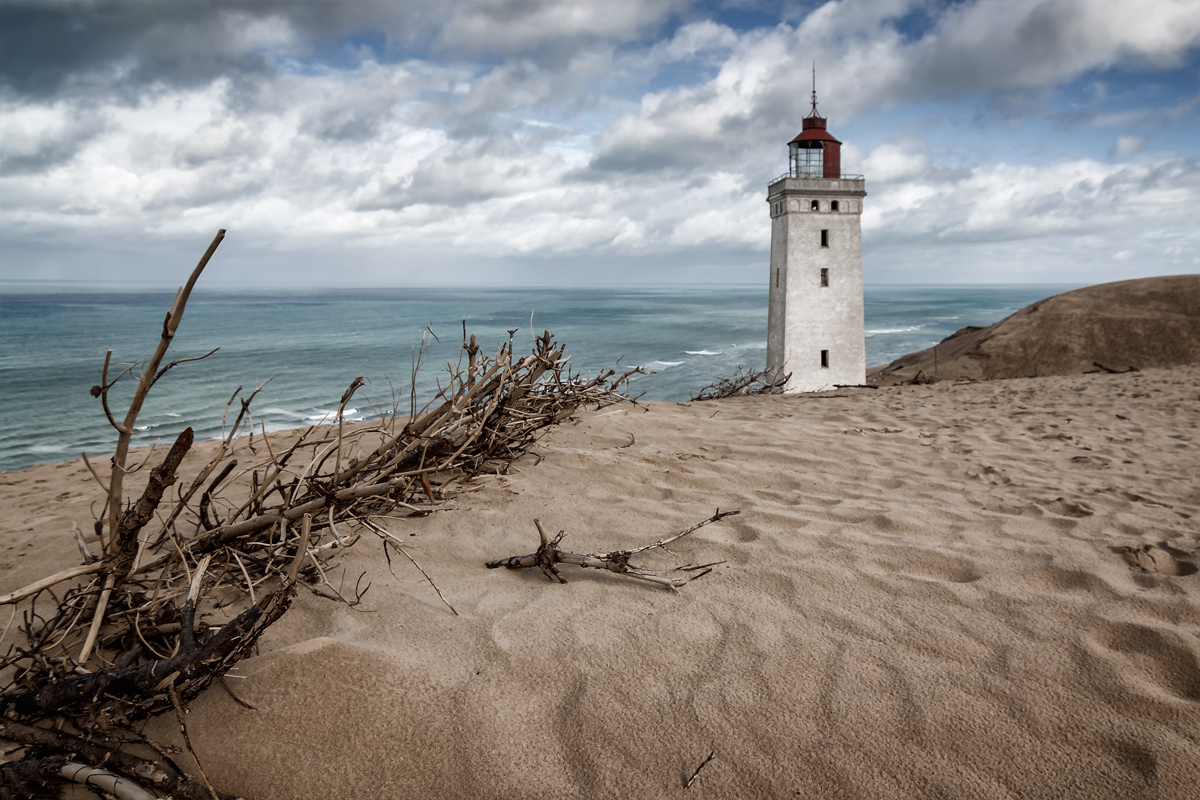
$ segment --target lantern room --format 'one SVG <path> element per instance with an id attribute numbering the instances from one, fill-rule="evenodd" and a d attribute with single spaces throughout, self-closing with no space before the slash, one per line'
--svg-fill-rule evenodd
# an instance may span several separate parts
<path id="1" fill-rule="evenodd" d="M 802 121 L 802 132 L 789 143 L 789 177 L 836 179 L 840 178 L 840 142 L 826 130 L 826 119 L 816 112 L 815 98 L 811 114 Z"/>

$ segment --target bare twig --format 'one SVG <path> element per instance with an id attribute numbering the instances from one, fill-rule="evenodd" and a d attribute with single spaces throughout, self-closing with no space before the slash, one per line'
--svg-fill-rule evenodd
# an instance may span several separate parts
<path id="1" fill-rule="evenodd" d="M 644 546 L 628 550 L 621 550 L 600 554 L 583 554 L 561 551 L 557 546 L 566 533 L 560 531 L 552 540 L 547 536 L 539 519 L 533 520 L 539 534 L 540 546 L 534 553 L 486 562 L 489 569 L 504 567 L 510 569 L 521 569 L 537 566 L 550 578 L 560 583 L 567 582 L 555 565 L 559 563 L 609 571 L 674 590 L 711 572 L 711 565 L 686 578 L 669 579 L 648 573 L 630 564 L 630 556 L 652 549 L 664 549 L 669 544 L 712 522 L 740 513 L 736 511 L 722 512 L 718 510 L 713 516 L 696 524 L 681 532 Z"/>
<path id="2" fill-rule="evenodd" d="M 721 379 L 702 389 L 695 395 L 691 397 L 692 402 L 750 395 L 775 394 L 783 392 L 791 377 L 791 373 L 784 374 L 770 369 L 757 372 L 746 373 L 740 364 L 734 377 Z"/>
<path id="3" fill-rule="evenodd" d="M 362 524 L 384 539 L 385 545 L 389 544 L 405 556 L 421 573 L 429 583 L 443 603 L 456 616 L 460 615 L 446 599 L 434 581 L 402 544 L 400 540 L 388 531 L 368 520 L 361 520 Z"/>
<path id="4" fill-rule="evenodd" d="M 697 779 L 700 773 L 715 757 L 715 750 L 712 750 L 708 756 L 699 764 L 685 783 L 683 788 L 686 790 L 691 788 Z"/>

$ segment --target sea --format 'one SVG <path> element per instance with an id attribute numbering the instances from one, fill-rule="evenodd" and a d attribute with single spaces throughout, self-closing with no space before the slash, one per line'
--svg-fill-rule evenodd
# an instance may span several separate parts
<path id="1" fill-rule="evenodd" d="M 219 347 L 211 357 L 174 366 L 154 387 L 138 419 L 135 446 L 170 441 L 187 425 L 201 438 L 218 438 L 236 414 L 236 400 L 267 382 L 250 406 L 255 430 L 295 428 L 330 420 L 346 387 L 359 375 L 368 381 L 351 402 L 347 415 L 358 420 L 423 406 L 446 381 L 447 367 L 461 358 L 464 327 L 490 355 L 512 334 L 518 354 L 532 350 L 532 337 L 548 330 L 566 345 L 573 369 L 584 376 L 641 366 L 655 374 L 634 376 L 628 389 L 646 401 L 683 401 L 738 369 L 761 370 L 766 361 L 767 292 L 761 285 L 630 288 L 241 288 L 200 286 L 193 293 L 167 359 L 193 358 Z M 100 382 L 106 351 L 112 349 L 111 376 L 152 356 L 175 290 L 121 285 L 73 285 L 1 281 L 0 292 L 0 472 L 113 451 L 117 436 L 89 389 Z M 930 347 L 966 325 L 987 326 L 1038 300 L 1077 286 L 1041 285 L 868 285 L 865 289 L 866 363 L 885 364 L 904 354 Z M 119 420 L 129 404 L 138 367 L 112 390 L 110 405 Z"/>

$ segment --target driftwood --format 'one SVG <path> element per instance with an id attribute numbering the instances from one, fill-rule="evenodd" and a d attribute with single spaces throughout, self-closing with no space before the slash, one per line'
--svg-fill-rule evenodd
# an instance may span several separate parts
<path id="1" fill-rule="evenodd" d="M 187 704 L 251 652 L 261 633 L 286 611 L 299 587 L 355 605 L 370 586 L 345 596 L 327 579 L 338 555 L 365 532 L 378 534 L 389 548 L 412 558 L 378 520 L 425 514 L 478 476 L 505 472 L 544 432 L 586 405 L 599 407 L 629 399 L 620 390 L 634 370 L 618 376 L 611 369 L 588 379 L 572 373 L 564 347 L 548 331 L 534 339 L 532 353 L 517 355 L 512 332 L 493 357 L 486 356 L 464 327 L 462 358 L 450 366 L 429 403 L 417 406 L 416 376 L 427 351 L 424 341 L 415 354 L 408 414 L 396 411 L 404 398 L 393 392 L 391 409 L 379 408 L 377 421 L 348 425 L 344 409 L 366 381 L 355 377 L 342 396 L 336 414 L 324 424 L 255 441 L 250 403 L 266 383 L 243 396 L 240 386 L 226 408 L 222 439 L 207 449 L 214 454 L 197 467 L 191 429 L 184 430 L 166 453 L 144 457 L 155 462 L 139 491 L 130 492 L 141 466 L 130 466 L 131 441 L 140 409 L 155 383 L 175 367 L 217 352 L 162 363 L 175 338 L 192 290 L 225 234 L 220 231 L 172 303 L 152 358 L 115 371 L 109 350 L 93 393 L 118 439 L 107 470 L 85 457 L 85 463 L 103 495 L 93 529 L 99 548 L 74 531 L 83 563 L 0 597 L 0 603 L 21 611 L 17 639 L 0 662 L 0 737 L 18 743 L 16 760 L 0 770 L 0 796 L 28 797 L 32 787 L 83 779 L 115 788 L 107 773 L 175 797 L 214 796 L 208 785 L 198 794 L 150 779 L 161 772 L 198 787 L 158 761 L 131 756 L 122 749 L 145 718 L 173 710 L 182 720 Z M 126 377 L 138 381 L 129 409 L 119 421 L 110 407 L 111 388 Z M 30 740 L 27 727 L 75 738 Z"/>
<path id="2" fill-rule="evenodd" d="M 568 564 L 586 568 L 605 570 L 675 590 L 691 581 L 708 574 L 715 564 L 683 568 L 695 574 L 680 578 L 665 578 L 644 571 L 640 568 L 630 564 L 630 559 L 633 555 L 653 549 L 664 548 L 668 545 L 708 524 L 740 513 L 739 510 L 721 512 L 718 508 L 713 516 L 681 532 L 647 545 L 633 549 L 613 551 L 601 554 L 579 554 L 561 550 L 557 547 L 566 534 L 561 530 L 553 539 L 549 539 L 540 521 L 534 520 L 540 539 L 538 550 L 533 553 L 486 562 L 487 569 L 503 567 L 510 569 L 522 569 L 536 566 L 549 578 L 563 584 L 568 582 L 557 568 L 557 564 Z"/>
<path id="3" fill-rule="evenodd" d="M 697 394 L 691 397 L 692 402 L 742 396 L 782 393 L 791 377 L 791 373 L 782 374 L 770 369 L 757 372 L 746 373 L 740 364 L 735 376 L 718 380 L 714 383 L 701 389 Z"/>
<path id="4" fill-rule="evenodd" d="M 901 385 L 930 385 L 938 381 L 936 377 L 926 375 L 922 370 L 918 370 L 918 372 L 911 378 L 901 381 Z"/>
<path id="5" fill-rule="evenodd" d="M 187 800 L 212 800 L 214 794 L 206 786 L 187 780 L 151 761 L 134 756 L 115 748 L 63 732 L 0 718 L 0 736 L 35 751 L 51 751 L 67 755 L 27 758 L 14 763 L 0 764 L 0 799 L 32 797 L 37 789 L 60 779 L 97 787 L 124 800 L 141 800 L 166 796 Z M 235 800 L 231 795 L 214 792 L 218 800 Z M 142 786 L 149 786 L 157 790 L 156 794 L 148 794 Z M 104 764 L 102 768 L 89 765 Z"/>
<path id="6" fill-rule="evenodd" d="M 1138 367 L 1131 365 L 1124 369 L 1115 369 L 1106 366 L 1095 360 L 1092 365 L 1097 369 L 1087 370 L 1082 374 L 1095 374 L 1099 373 L 1114 374 L 1125 374 L 1139 371 Z"/>

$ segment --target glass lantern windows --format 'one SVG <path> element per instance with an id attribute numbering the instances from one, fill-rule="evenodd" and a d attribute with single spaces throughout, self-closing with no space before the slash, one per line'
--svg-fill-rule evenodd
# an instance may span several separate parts
<path id="1" fill-rule="evenodd" d="M 790 172 L 792 177 L 824 178 L 823 158 L 824 152 L 821 142 L 808 142 L 802 143 L 794 142 L 789 145 L 790 153 Z"/>

